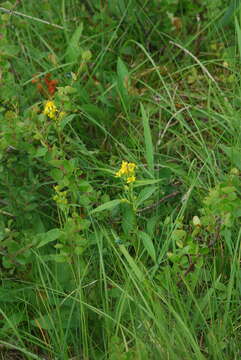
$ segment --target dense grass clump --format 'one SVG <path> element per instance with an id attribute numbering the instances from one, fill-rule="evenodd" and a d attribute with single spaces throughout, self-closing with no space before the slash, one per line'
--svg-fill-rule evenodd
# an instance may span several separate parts
<path id="1" fill-rule="evenodd" d="M 241 45 L 240 10 L 238 1 L 212 1 L 168 0 L 158 1 L 118 0 L 105 1 L 48 0 L 40 2 L 26 1 L 7 1 L 0 5 L 0 161 L 0 359 L 117 360 L 167 360 L 240 360 L 240 266 L 241 168 L 240 75 Z"/>

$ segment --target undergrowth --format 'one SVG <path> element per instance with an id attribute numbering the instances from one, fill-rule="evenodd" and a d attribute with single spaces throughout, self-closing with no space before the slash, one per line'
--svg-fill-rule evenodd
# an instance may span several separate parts
<path id="1" fill-rule="evenodd" d="M 157 1 L 120 0 L 104 1 L 47 0 L 42 2 L 8 1 L 1 4 L 0 43 L 0 184 L 0 271 L 1 277 L 0 300 L 0 354 L 2 359 L 55 359 L 62 360 L 93 359 L 238 360 L 240 356 L 240 219 L 241 215 L 240 178 L 241 165 L 240 80 L 241 39 L 239 3 L 218 0 L 208 1 L 173 0 Z"/>

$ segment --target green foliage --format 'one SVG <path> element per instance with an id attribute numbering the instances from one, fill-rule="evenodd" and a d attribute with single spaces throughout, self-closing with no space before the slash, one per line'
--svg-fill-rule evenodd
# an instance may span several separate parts
<path id="1" fill-rule="evenodd" d="M 13 0 L 1 4 L 5 11 L 0 10 L 0 253 L 0 353 L 5 360 L 14 354 L 15 358 L 40 359 L 167 359 L 176 360 L 239 359 L 240 218 L 241 214 L 240 182 L 240 28 L 236 2 L 221 1 L 157 0 L 141 2 L 137 0 L 105 1 L 43 1 L 40 8 L 38 2 L 17 2 Z"/>
<path id="2" fill-rule="evenodd" d="M 210 190 L 208 196 L 203 199 L 203 207 L 200 211 L 201 217 L 193 216 L 192 223 L 188 226 L 184 226 L 181 220 L 177 223 L 177 227 L 172 234 L 172 240 L 175 244 L 175 248 L 174 252 L 169 252 L 168 256 L 170 260 L 174 265 L 175 272 L 181 273 L 186 277 L 192 278 L 197 270 L 202 268 L 207 261 L 220 247 L 225 248 L 233 254 L 237 245 L 235 237 L 231 230 L 237 225 L 240 220 L 241 214 L 241 200 L 238 194 L 240 184 L 239 173 L 238 169 L 232 169 L 231 174 L 225 177 L 223 181 Z"/>

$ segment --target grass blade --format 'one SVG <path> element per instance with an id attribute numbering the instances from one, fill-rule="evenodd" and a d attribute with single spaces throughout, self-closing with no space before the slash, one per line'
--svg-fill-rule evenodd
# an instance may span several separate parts
<path id="1" fill-rule="evenodd" d="M 145 146 L 145 155 L 148 167 L 148 169 L 153 178 L 154 178 L 154 153 L 152 139 L 151 131 L 149 122 L 149 118 L 144 108 L 143 104 L 141 104 L 141 111 L 143 123 L 144 132 Z"/>

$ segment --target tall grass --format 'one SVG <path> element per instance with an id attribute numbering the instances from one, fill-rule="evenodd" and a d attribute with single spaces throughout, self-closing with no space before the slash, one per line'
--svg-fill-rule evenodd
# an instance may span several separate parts
<path id="1" fill-rule="evenodd" d="M 233 222 L 220 230 L 218 220 L 216 229 L 211 233 L 201 223 L 202 232 L 192 238 L 193 216 L 201 216 L 206 197 L 228 186 L 230 169 L 237 177 L 236 202 L 240 197 L 240 164 L 239 61 L 236 56 L 240 49 L 240 27 L 238 17 L 235 21 L 237 39 L 226 37 L 216 25 L 224 17 L 224 11 L 217 4 L 214 21 L 209 14 L 209 5 L 202 6 L 202 14 L 206 20 L 190 34 L 190 24 L 185 11 L 195 18 L 195 9 L 166 7 L 164 25 L 156 17 L 157 2 L 122 1 L 110 3 L 86 0 L 82 2 L 64 1 L 44 1 L 41 6 L 32 2 L 22 2 L 17 10 L 62 26 L 62 30 L 36 21 L 9 17 L 7 24 L 9 42 L 18 47 L 18 54 L 7 59 L 17 87 L 15 97 L 2 100 L 1 135 L 9 144 L 8 148 L 2 145 L 3 171 L 1 195 L 4 199 L 2 212 L 3 232 L 13 232 L 12 240 L 24 241 L 21 249 L 13 250 L 9 244 L 0 247 L 2 258 L 9 250 L 12 267 L 2 261 L 0 299 L 0 354 L 6 360 L 12 354 L 24 359 L 57 359 L 61 360 L 102 359 L 238 360 L 240 356 L 240 267 L 240 212 L 229 202 L 227 207 Z M 59 87 L 76 87 L 74 91 L 63 95 L 69 97 L 68 116 L 57 130 L 44 123 L 39 110 L 44 101 L 31 84 L 33 77 L 48 74 L 58 77 Z M 98 206 L 111 200 L 125 198 L 127 190 L 113 176 L 122 159 L 137 163 L 138 178 L 133 191 L 140 204 L 134 215 L 131 208 L 122 204 L 102 212 L 93 212 Z M 76 237 L 81 233 L 82 248 L 70 256 L 71 261 L 54 260 L 59 232 L 45 247 L 40 244 L 47 239 L 48 230 L 57 228 L 72 242 L 73 233 L 68 222 L 73 209 L 81 213 L 81 218 L 91 223 L 74 233 Z M 174 237 L 175 231 L 185 230 L 188 238 L 208 250 L 201 265 L 185 268 L 186 263 L 172 263 L 170 253 L 178 254 L 178 242 Z M 68 162 L 61 168 L 63 179 L 67 168 L 70 174 L 65 185 L 72 197 L 68 209 L 63 211 L 53 201 L 53 187 L 56 183 L 56 162 L 61 157 Z M 172 9 L 181 19 L 181 31 L 168 30 Z M 11 259 L 30 247 L 31 263 Z M 46 156 L 34 153 L 35 141 L 39 141 L 38 147 L 48 147 Z M 29 119 L 29 137 L 21 130 Z M 219 219 L 218 206 L 209 216 Z M 37 205 L 25 213 L 32 200 Z M 18 116 L 15 132 L 13 112 Z M 38 108 L 37 116 L 30 114 L 34 107 Z M 213 47 L 205 42 L 206 34 Z M 72 159 L 77 167 L 71 170 Z M 227 32 L 232 34 L 232 22 Z M 76 181 L 80 183 L 79 189 L 74 187 Z M 19 204 L 22 195 L 26 201 Z M 51 151 L 57 151 L 52 159 Z"/>

